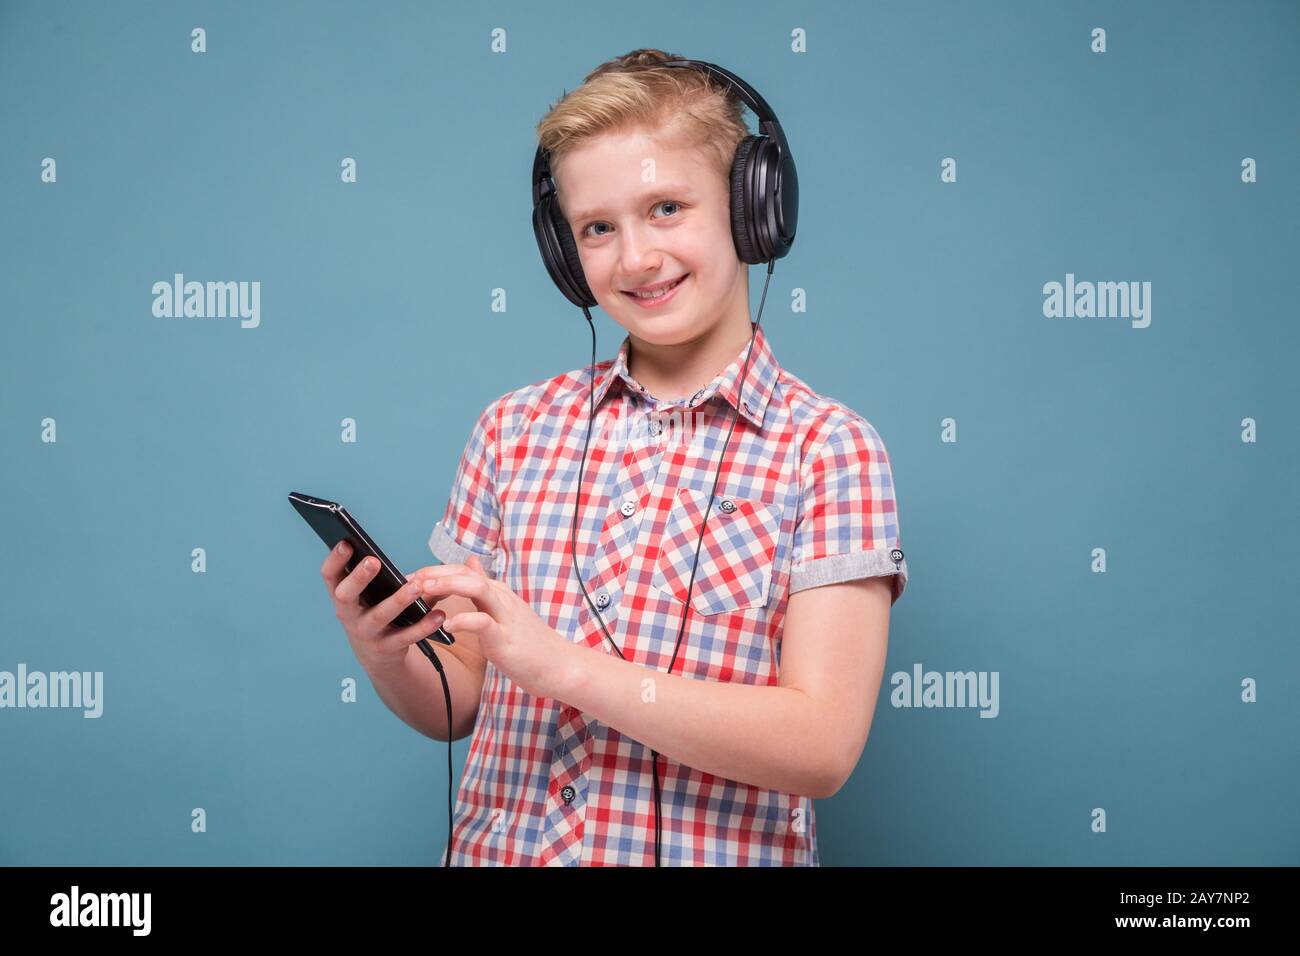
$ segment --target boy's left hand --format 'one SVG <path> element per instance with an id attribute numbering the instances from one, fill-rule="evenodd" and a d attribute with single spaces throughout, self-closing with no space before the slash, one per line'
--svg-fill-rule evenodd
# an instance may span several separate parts
<path id="1" fill-rule="evenodd" d="M 529 694 L 539 697 L 557 698 L 565 686 L 576 647 L 543 621 L 533 608 L 502 582 L 488 577 L 477 557 L 471 554 L 467 564 L 445 564 L 423 569 L 420 573 L 425 597 L 436 601 L 453 594 L 469 599 L 478 610 L 449 615 L 442 626 L 454 634 L 466 630 L 477 637 L 480 650 L 487 660 Z"/>

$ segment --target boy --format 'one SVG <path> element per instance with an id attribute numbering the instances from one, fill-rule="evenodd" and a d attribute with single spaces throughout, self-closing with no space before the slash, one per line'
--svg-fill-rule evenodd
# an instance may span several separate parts
<path id="1" fill-rule="evenodd" d="M 883 674 L 890 610 L 906 584 L 890 465 L 883 442 L 866 419 L 782 369 L 749 312 L 747 270 L 733 242 L 728 178 L 735 147 L 747 134 L 738 100 L 699 71 L 663 67 L 667 53 L 641 49 L 598 67 L 541 121 L 538 130 L 591 294 L 627 333 L 616 358 L 525 386 L 493 400 L 478 418 L 429 546 L 442 563 L 410 576 L 438 606 L 459 643 L 443 655 L 455 698 L 453 740 L 473 733 L 452 831 L 453 864 L 654 865 L 657 834 L 664 865 L 819 865 L 812 799 L 833 795 L 850 775 L 865 744 Z M 414 653 L 371 676 L 385 702 L 416 729 L 446 740 L 441 686 L 427 662 Z M 404 638 L 405 646 L 437 627 L 437 611 Z M 720 448 L 734 426 L 714 496 Z M 595 441 L 583 443 L 593 400 Z"/>

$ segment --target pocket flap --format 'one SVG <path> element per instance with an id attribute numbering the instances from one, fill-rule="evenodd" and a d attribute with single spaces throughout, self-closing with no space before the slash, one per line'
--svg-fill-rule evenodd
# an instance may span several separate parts
<path id="1" fill-rule="evenodd" d="M 654 585 L 684 602 L 689 585 L 692 607 L 701 614 L 712 614 L 767 605 L 772 577 L 773 563 L 781 526 L 782 508 L 776 504 L 719 493 L 709 508 L 709 493 L 684 486 L 677 491 L 676 501 L 656 567 Z M 691 574 L 696 555 L 696 546 L 706 508 L 710 510 L 704 536 L 699 546 L 699 564 L 691 585 Z"/>

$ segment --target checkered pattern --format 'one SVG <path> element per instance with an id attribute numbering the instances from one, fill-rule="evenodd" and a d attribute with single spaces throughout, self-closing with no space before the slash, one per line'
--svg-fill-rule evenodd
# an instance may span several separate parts
<path id="1" fill-rule="evenodd" d="M 614 653 L 575 579 L 569 539 L 594 371 L 596 414 L 585 471 L 576 540 L 577 563 L 585 585 L 625 658 L 651 671 L 667 672 L 681 621 L 699 530 L 708 513 L 685 634 L 672 672 L 694 679 L 777 685 L 782 629 L 789 595 L 806 587 L 889 574 L 895 602 L 906 586 L 891 469 L 883 441 L 868 421 L 841 403 L 821 396 L 778 364 L 760 327 L 742 390 L 736 390 L 747 345 L 717 378 L 686 401 L 656 400 L 627 370 L 630 339 L 625 338 L 616 358 L 519 388 L 491 402 L 477 420 L 464 450 L 445 511 L 428 543 L 439 560 L 458 564 L 477 554 L 490 575 L 503 580 L 563 636 L 603 653 Z M 654 808 L 650 749 L 561 702 L 528 695 L 489 663 L 454 820 L 454 865 L 654 865 Z M 686 766 L 660 754 L 663 824 L 661 855 L 665 865 L 819 865 L 812 798 L 746 785 Z M 739 415 L 712 507 L 709 498 L 722 446 L 736 411 Z"/>

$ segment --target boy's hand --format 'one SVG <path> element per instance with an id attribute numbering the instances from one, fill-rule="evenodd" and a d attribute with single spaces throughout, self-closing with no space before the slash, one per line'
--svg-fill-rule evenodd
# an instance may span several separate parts
<path id="1" fill-rule="evenodd" d="M 351 545 L 345 541 L 329 553 L 320 570 L 340 620 L 357 659 L 371 676 L 403 667 L 411 644 L 431 635 L 443 624 L 444 612 L 437 608 L 414 625 L 405 626 L 391 623 L 420 596 L 419 584 L 411 579 L 419 575 L 419 571 L 407 575 L 408 584 L 374 607 L 362 603 L 361 593 L 379 571 L 379 561 L 372 556 L 348 573 L 345 566 L 352 553 Z"/>
<path id="2" fill-rule="evenodd" d="M 558 699 L 568 685 L 574 653 L 577 648 L 544 622 L 531 606 L 503 583 L 488 577 L 477 557 L 471 555 L 466 564 L 447 564 L 420 569 L 413 577 L 422 583 L 424 597 L 436 601 L 454 593 L 469 599 L 478 610 L 450 615 L 444 623 L 445 628 L 454 634 L 465 630 L 477 637 L 480 651 L 487 660 L 530 695 Z"/>

